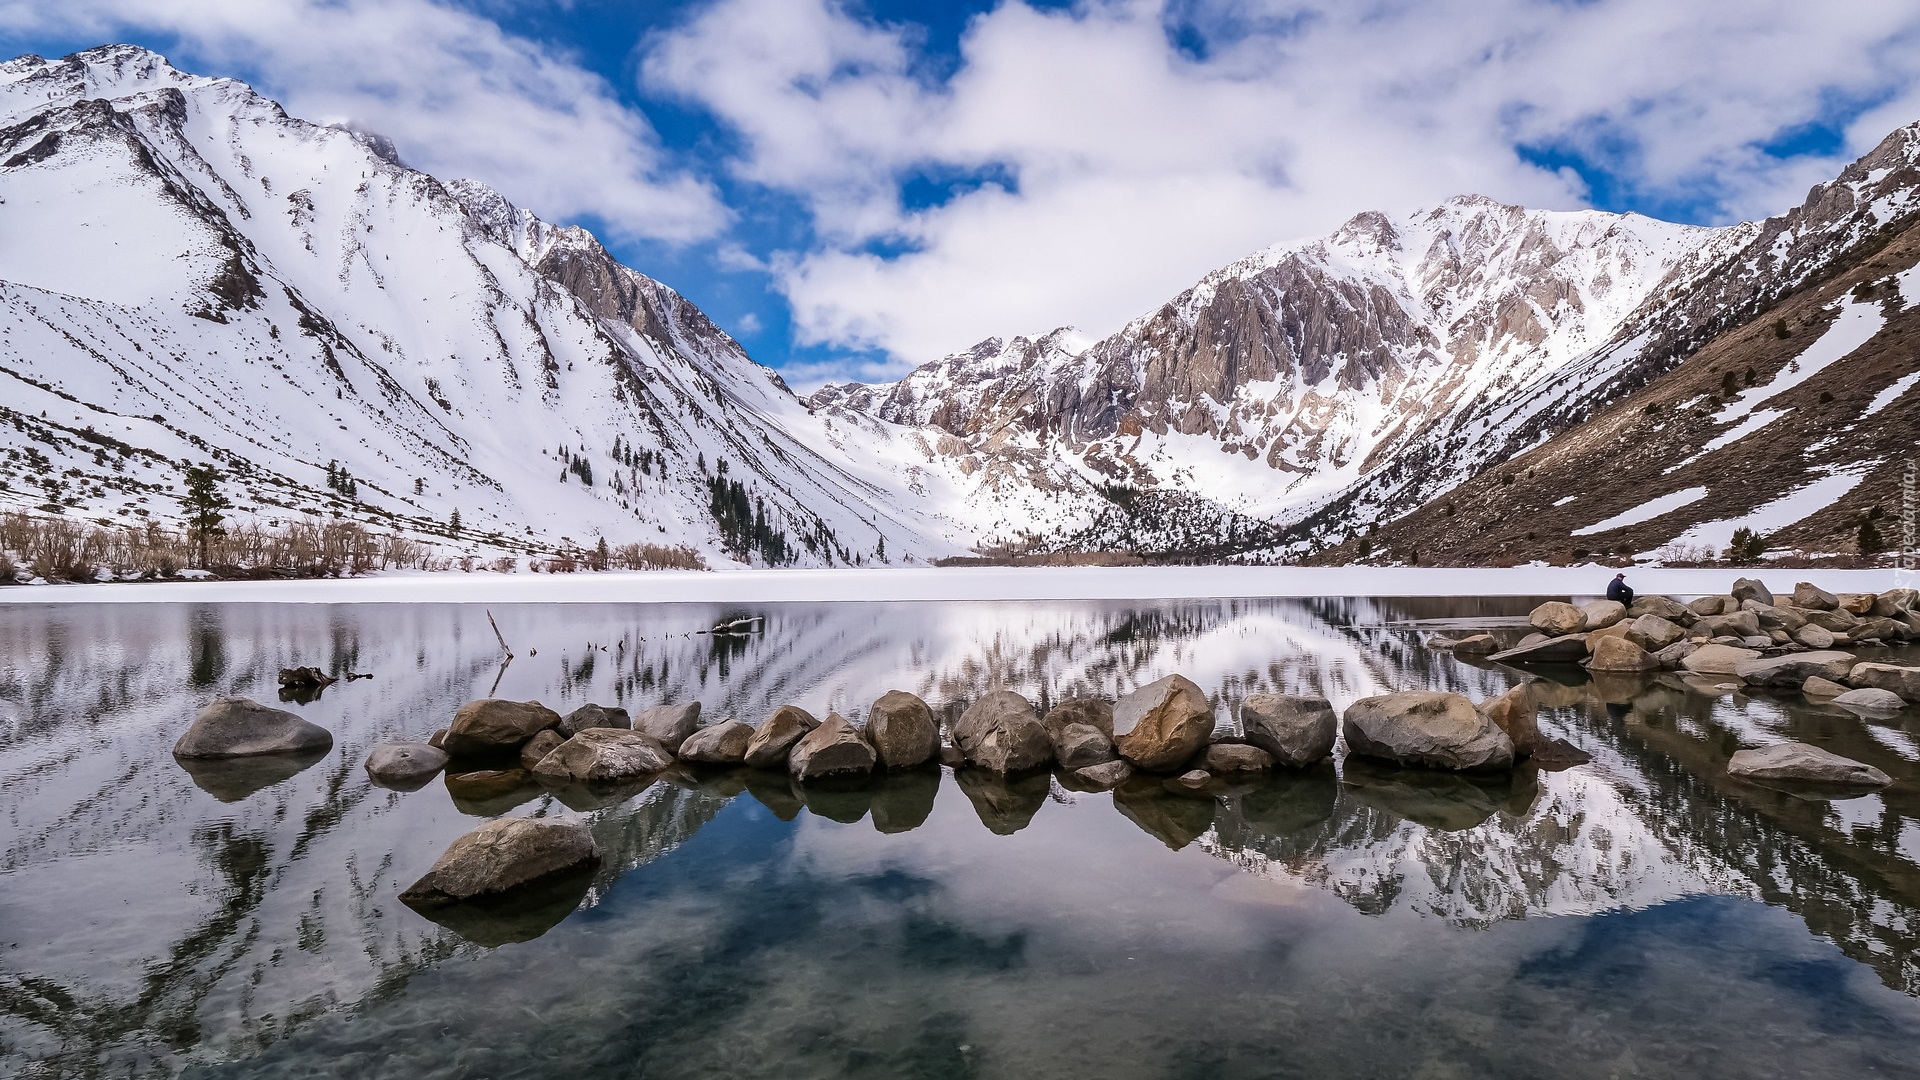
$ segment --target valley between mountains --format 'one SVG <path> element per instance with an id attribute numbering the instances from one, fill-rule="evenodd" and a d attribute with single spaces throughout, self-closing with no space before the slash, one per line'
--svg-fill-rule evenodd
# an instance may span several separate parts
<path id="1" fill-rule="evenodd" d="M 637 542 L 687 550 L 709 565 L 874 566 L 971 556 L 1480 565 L 1634 558 L 1684 561 L 1720 551 L 1739 527 L 1763 532 L 1771 552 L 1857 559 L 1866 521 L 1895 538 L 1901 479 L 1920 439 L 1920 126 L 1904 128 L 1780 216 L 1719 229 L 1672 224 L 1635 215 L 1527 210 L 1468 195 L 1404 216 L 1361 212 L 1329 237 L 1256 251 L 1097 341 L 1069 329 L 988 340 L 926 363 L 892 384 L 825 386 L 802 399 L 674 289 L 620 263 L 586 230 L 548 224 L 476 182 L 424 175 L 381 137 L 302 121 L 241 83 L 182 73 L 146 49 L 111 45 L 52 61 L 29 55 L 0 65 L 0 508 L 115 527 L 178 524 L 186 466 L 213 465 L 243 520 L 338 519 L 483 560 L 551 556 Z"/>

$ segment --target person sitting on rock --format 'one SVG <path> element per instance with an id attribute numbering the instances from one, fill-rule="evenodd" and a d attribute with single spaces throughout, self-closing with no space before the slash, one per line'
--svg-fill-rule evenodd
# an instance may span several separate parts
<path id="1" fill-rule="evenodd" d="M 1626 584 L 1624 573 L 1618 573 L 1607 587 L 1606 598 L 1630 606 L 1634 599 L 1634 590 Z"/>

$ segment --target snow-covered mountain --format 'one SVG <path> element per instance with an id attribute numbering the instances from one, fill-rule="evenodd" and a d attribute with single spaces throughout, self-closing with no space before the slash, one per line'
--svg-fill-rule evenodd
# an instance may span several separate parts
<path id="1" fill-rule="evenodd" d="M 931 425 L 964 440 L 977 461 L 985 498 L 1014 475 L 1089 491 L 1101 483 L 1198 495 L 1231 512 L 1257 519 L 1295 520 L 1374 475 L 1397 473 L 1395 461 L 1461 429 L 1474 407 L 1519 386 L 1550 377 L 1604 344 L 1680 262 L 1716 236 L 1713 230 L 1603 213 L 1531 211 L 1465 196 L 1402 218 L 1362 213 L 1326 239 L 1273 247 L 1215 272 L 1173 300 L 1100 342 L 1081 341 L 1067 329 L 1036 339 L 992 340 L 923 367 L 887 387 L 832 387 L 812 398 L 815 405 L 861 410 L 892 422 Z M 1054 501 L 1055 512 L 1086 513 L 1089 504 Z M 1426 473 L 1422 485 L 1446 479 Z"/>
<path id="2" fill-rule="evenodd" d="M 445 183 L 405 166 L 384 139 L 296 119 L 239 82 L 184 75 L 147 50 L 113 45 L 52 62 L 26 56 L 0 66 L 0 505 L 59 507 L 71 515 L 121 524 L 174 517 L 184 463 L 217 465 L 241 511 L 269 521 L 318 512 L 492 552 L 591 548 L 597 541 L 692 545 L 710 560 L 823 565 L 964 551 L 970 534 L 928 512 L 939 495 L 901 497 L 921 476 L 900 476 L 892 457 L 836 452 L 832 430 L 682 296 L 615 261 L 585 230 L 549 226 L 476 183 Z"/>

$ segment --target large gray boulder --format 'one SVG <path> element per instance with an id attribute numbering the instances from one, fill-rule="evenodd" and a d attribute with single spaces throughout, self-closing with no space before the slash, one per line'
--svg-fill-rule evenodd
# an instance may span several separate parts
<path id="1" fill-rule="evenodd" d="M 738 765 L 743 763 L 754 732 L 752 727 L 736 719 L 726 719 L 718 723 L 700 729 L 681 744 L 678 756 L 681 760 L 697 764 L 720 766 Z"/>
<path id="2" fill-rule="evenodd" d="M 1700 646 L 1680 661 L 1685 669 L 1696 674 L 1734 675 L 1739 664 L 1760 657 L 1759 651 L 1712 643 Z"/>
<path id="3" fill-rule="evenodd" d="M 1920 666 L 1909 666 L 1875 662 L 1855 664 L 1844 680 L 1854 688 L 1877 688 L 1889 691 L 1910 702 L 1920 702 Z"/>
<path id="4" fill-rule="evenodd" d="M 1024 772 L 1046 766 L 1053 758 L 1052 744 L 1032 704 L 1022 696 L 1012 691 L 997 691 L 986 694 L 968 706 L 952 729 L 953 740 L 967 764 L 1002 775 Z"/>
<path id="5" fill-rule="evenodd" d="M 1596 630 L 1611 626 L 1623 620 L 1627 612 L 1626 605 L 1614 600 L 1601 599 L 1579 605 L 1578 609 L 1583 618 L 1584 628 L 1588 630 Z"/>
<path id="6" fill-rule="evenodd" d="M 579 707 L 563 717 L 556 730 L 563 739 L 572 737 L 581 731 L 596 728 L 632 729 L 631 717 L 624 708 L 603 706 L 589 703 Z"/>
<path id="7" fill-rule="evenodd" d="M 800 781 L 815 780 L 836 776 L 866 775 L 872 772 L 877 762 L 876 751 L 847 719 L 836 712 L 796 742 L 789 754 L 789 771 Z"/>
<path id="8" fill-rule="evenodd" d="M 938 724 L 929 706 L 919 696 L 893 689 L 879 697 L 869 709 L 865 733 L 876 754 L 880 767 L 892 769 L 917 767 L 933 759 L 939 750 Z"/>
<path id="9" fill-rule="evenodd" d="M 1741 602 L 1752 601 L 1771 606 L 1775 602 L 1772 594 L 1759 579 L 1741 578 L 1735 581 L 1730 591 L 1733 598 Z"/>
<path id="10" fill-rule="evenodd" d="M 537 702 L 516 702 L 499 699 L 482 699 L 465 704 L 455 714 L 443 747 L 453 758 L 511 754 L 539 731 L 558 726 L 562 720 L 558 714 Z"/>
<path id="11" fill-rule="evenodd" d="M 202 709 L 173 748 L 174 757 L 186 759 L 220 759 L 268 754 L 324 751 L 332 747 L 333 739 L 328 731 L 289 712 L 268 707 L 244 698 L 228 697 L 215 700 Z"/>
<path id="12" fill-rule="evenodd" d="M 545 879 L 597 865 L 600 856 L 590 831 L 581 822 L 551 819 L 503 818 L 488 822 L 455 840 L 421 878 L 400 895 L 401 900 L 411 905 L 458 902 L 507 893 L 534 885 Z"/>
<path id="13" fill-rule="evenodd" d="M 1241 727 L 1247 743 L 1268 753 L 1276 765 L 1296 769 L 1308 767 L 1328 757 L 1333 751 L 1340 721 L 1331 704 L 1324 697 L 1271 694 L 1254 694 L 1247 697 L 1240 706 Z"/>
<path id="14" fill-rule="evenodd" d="M 1684 627 L 1665 617 L 1649 613 L 1640 616 L 1631 623 L 1627 631 L 1627 639 L 1648 652 L 1655 653 L 1686 638 L 1687 632 Z"/>
<path id="15" fill-rule="evenodd" d="M 698 730 L 701 705 L 698 701 L 676 705 L 658 705 L 641 710 L 632 720 L 632 730 L 648 735 L 672 753 L 677 753 L 681 745 Z"/>
<path id="16" fill-rule="evenodd" d="M 1111 738 L 1113 731 L 1113 702 L 1104 699 L 1094 698 L 1072 698 L 1060 702 L 1046 713 L 1041 722 L 1051 736 L 1056 736 L 1059 731 L 1072 724 L 1082 724 L 1096 728 Z"/>
<path id="17" fill-rule="evenodd" d="M 1125 694 L 1114 705 L 1114 740 L 1118 754 L 1137 768 L 1153 772 L 1170 772 L 1183 766 L 1210 740 L 1214 725 L 1214 711 L 1204 692 L 1194 683 L 1179 675 L 1170 675 Z"/>
<path id="18" fill-rule="evenodd" d="M 1693 629 L 1695 633 L 1711 637 L 1730 636 L 1744 638 L 1758 636 L 1762 631 L 1758 615 L 1754 612 L 1744 610 L 1721 615 L 1704 617 L 1698 620 Z"/>
<path id="19" fill-rule="evenodd" d="M 623 780 L 663 770 L 673 764 L 673 756 L 655 739 L 640 731 L 594 727 L 579 733 L 545 756 L 531 772 L 544 782 L 578 781 L 591 783 Z"/>
<path id="20" fill-rule="evenodd" d="M 1891 778 L 1879 769 L 1806 744 L 1792 742 L 1735 752 L 1728 763 L 1728 774 L 1751 780 L 1865 787 L 1881 787 L 1892 783 Z"/>
<path id="21" fill-rule="evenodd" d="M 1831 699 L 1832 704 L 1853 708 L 1874 711 L 1896 711 L 1906 707 L 1907 702 L 1898 695 L 1890 691 L 1873 687 L 1850 690 Z"/>
<path id="22" fill-rule="evenodd" d="M 1060 730 L 1052 740 L 1055 760 L 1062 769 L 1071 771 L 1115 760 L 1116 751 L 1112 740 L 1099 729 L 1087 724 L 1073 723 Z"/>
<path id="23" fill-rule="evenodd" d="M 402 787 L 417 787 L 439 773 L 448 763 L 449 755 L 424 743 L 407 741 L 378 743 L 370 752 L 365 764 L 366 771 L 374 781 L 385 786 Z"/>
<path id="24" fill-rule="evenodd" d="M 1838 606 L 1838 598 L 1833 594 L 1809 582 L 1798 582 L 1792 595 L 1793 606 L 1806 610 L 1815 610 L 1832 611 Z"/>
<path id="25" fill-rule="evenodd" d="M 1744 660 L 1736 664 L 1734 673 L 1749 685 L 1798 688 L 1809 678 L 1817 676 L 1835 681 L 1844 681 L 1857 659 L 1849 653 L 1834 651 L 1812 651 Z"/>
<path id="26" fill-rule="evenodd" d="M 756 768 L 785 768 L 791 747 L 820 723 L 811 714 L 796 706 L 787 705 L 780 707 L 757 728 L 746 749 L 744 764 Z"/>
<path id="27" fill-rule="evenodd" d="M 1089 791 L 1102 791 L 1111 790 L 1128 780 L 1132 776 L 1133 768 L 1123 760 L 1117 759 L 1072 770 L 1070 777 L 1076 784 Z"/>
<path id="28" fill-rule="evenodd" d="M 1457 694 L 1428 691 L 1406 691 L 1359 700 L 1347 709 L 1342 722 L 1349 753 L 1402 764 L 1461 771 L 1511 768 L 1514 760 L 1514 745 L 1507 735 L 1467 699 Z"/>
<path id="29" fill-rule="evenodd" d="M 1698 617 L 1718 615 L 1726 610 L 1730 598 L 1716 595 L 1708 595 L 1695 598 L 1686 605 L 1693 614 Z M 1737 600 L 1733 604 L 1737 608 Z"/>
<path id="30" fill-rule="evenodd" d="M 1558 601 L 1548 601 L 1535 608 L 1529 615 L 1529 624 L 1541 633 L 1551 636 L 1560 636 L 1577 633 L 1585 628 L 1585 618 L 1580 609 L 1569 603 Z"/>

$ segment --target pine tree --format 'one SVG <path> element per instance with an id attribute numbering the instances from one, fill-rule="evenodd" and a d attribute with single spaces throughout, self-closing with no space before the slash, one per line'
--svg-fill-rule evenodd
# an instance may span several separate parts
<path id="1" fill-rule="evenodd" d="M 1884 541 L 1871 516 L 1862 517 L 1857 541 L 1859 552 L 1863 555 L 1876 555 L 1885 549 Z"/>
<path id="2" fill-rule="evenodd" d="M 193 541 L 199 568 L 206 568 L 208 561 L 208 544 L 210 539 L 225 535 L 223 524 L 224 511 L 231 508 L 231 503 L 218 488 L 219 474 L 210 466 L 191 466 L 185 471 L 186 493 L 181 500 L 186 516 L 189 533 Z"/>
<path id="3" fill-rule="evenodd" d="M 451 513 L 449 520 L 449 529 L 451 533 L 458 534 L 461 528 L 461 520 L 460 513 L 456 507 Z"/>

